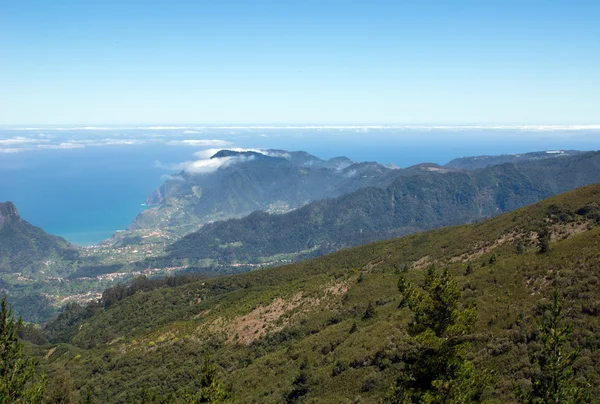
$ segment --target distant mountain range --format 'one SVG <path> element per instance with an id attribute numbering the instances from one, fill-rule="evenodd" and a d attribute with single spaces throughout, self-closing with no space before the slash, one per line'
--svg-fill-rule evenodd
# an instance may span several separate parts
<path id="1" fill-rule="evenodd" d="M 176 235 L 184 235 L 211 221 L 243 216 L 257 210 L 278 213 L 286 212 L 314 200 L 341 195 L 366 186 L 387 186 L 396 175 L 394 170 L 376 163 L 358 163 L 344 157 L 322 160 L 305 152 L 289 152 L 281 150 L 271 150 L 242 152 L 223 150 L 210 157 L 173 176 L 149 196 L 146 203 L 155 206 L 141 213 L 129 227 L 129 231 L 161 229 L 172 232 Z"/>
<path id="2" fill-rule="evenodd" d="M 257 212 L 243 218 L 212 223 L 176 242 L 168 248 L 167 261 L 179 260 L 216 267 L 238 266 L 239 264 L 273 262 L 284 259 L 302 259 L 380 239 L 392 238 L 438 227 L 468 223 L 512 210 L 577 187 L 600 181 L 600 152 L 577 153 L 559 158 L 530 158 L 518 163 L 507 163 L 469 171 L 459 171 L 436 168 L 430 165 L 422 166 L 411 175 L 400 175 L 386 188 L 371 187 L 363 188 L 336 198 L 316 201 L 296 210 L 280 215 Z"/>
<path id="3" fill-rule="evenodd" d="M 473 169 L 484 168 L 491 165 L 495 165 L 507 163 L 520 163 L 526 161 L 531 161 L 550 158 L 561 158 L 576 155 L 582 153 L 581 151 L 571 150 L 551 150 L 549 151 L 544 151 L 519 154 L 510 154 L 495 156 L 491 156 L 487 155 L 479 156 L 458 158 L 451 161 L 444 166 L 445 168 L 460 169 Z"/>
<path id="4" fill-rule="evenodd" d="M 359 163 L 345 157 L 340 157 L 324 160 L 302 151 L 269 150 L 239 152 L 241 151 L 222 150 L 210 157 L 173 176 L 147 198 L 146 204 L 153 207 L 139 214 L 126 232 L 112 240 L 117 246 L 141 242 L 140 234 L 159 231 L 165 239 L 173 241 L 200 228 L 204 224 L 226 219 L 242 217 L 256 211 L 271 213 L 284 213 L 319 199 L 335 197 L 366 187 L 386 188 L 396 177 L 409 176 L 424 172 L 445 172 L 459 170 L 471 170 L 511 162 L 513 163 L 576 155 L 579 151 L 546 151 L 511 155 L 466 157 L 453 160 L 444 166 L 431 163 L 424 163 L 402 169 L 389 165 L 385 166 L 372 162 Z"/>

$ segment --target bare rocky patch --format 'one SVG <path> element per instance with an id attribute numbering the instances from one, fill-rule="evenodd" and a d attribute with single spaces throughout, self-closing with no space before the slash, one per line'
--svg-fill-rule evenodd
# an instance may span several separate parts
<path id="1" fill-rule="evenodd" d="M 225 333 L 227 342 L 247 345 L 271 332 L 276 332 L 281 330 L 300 314 L 315 310 L 329 303 L 331 299 L 345 294 L 348 290 L 349 280 L 339 282 L 332 282 L 325 285 L 322 289 L 322 297 L 306 296 L 300 292 L 286 299 L 279 297 L 275 298 L 271 303 L 257 307 L 250 312 L 230 319 L 219 317 L 211 322 L 208 326 L 200 326 L 198 331 L 207 330 L 211 333 Z"/>

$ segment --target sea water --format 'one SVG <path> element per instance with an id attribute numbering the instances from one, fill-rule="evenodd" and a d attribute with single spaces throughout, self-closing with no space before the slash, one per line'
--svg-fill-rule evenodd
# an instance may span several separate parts
<path id="1" fill-rule="evenodd" d="M 324 159 L 345 156 L 357 161 L 374 161 L 384 164 L 393 163 L 400 167 L 426 162 L 444 164 L 453 158 L 477 155 L 491 155 L 560 149 L 595 150 L 600 149 L 600 129 L 548 130 L 513 128 L 502 129 L 470 128 L 398 128 L 325 126 L 313 127 L 281 127 L 255 126 L 251 128 L 232 125 L 217 127 L 179 126 L 160 127 L 36 128 L 0 128 L 0 201 L 13 201 L 24 219 L 52 234 L 59 235 L 78 245 L 93 245 L 109 237 L 117 230 L 125 229 L 142 209 L 147 196 L 163 182 L 166 176 L 181 170 L 185 163 L 199 158 L 193 154 L 201 150 L 232 147 L 247 148 L 271 148 L 289 150 L 303 150 Z"/>

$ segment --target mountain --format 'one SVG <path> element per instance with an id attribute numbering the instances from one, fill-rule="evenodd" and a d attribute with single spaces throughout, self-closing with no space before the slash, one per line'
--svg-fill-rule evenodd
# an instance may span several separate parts
<path id="1" fill-rule="evenodd" d="M 28 274 L 39 270 L 38 265 L 45 261 L 56 258 L 63 259 L 74 259 L 77 255 L 77 250 L 64 239 L 47 233 L 38 227 L 32 225 L 21 218 L 15 205 L 11 202 L 0 203 L 0 273 L 12 273 L 16 272 Z"/>
<path id="2" fill-rule="evenodd" d="M 291 210 L 311 201 L 327 197 L 338 196 L 366 186 L 386 186 L 395 176 L 395 171 L 375 163 L 357 163 L 344 157 L 322 160 L 305 152 L 289 152 L 281 150 L 245 151 L 221 150 L 209 159 L 193 163 L 185 170 L 173 176 L 149 196 L 146 203 L 155 206 L 141 213 L 128 228 L 129 232 L 164 232 L 168 239 L 186 234 L 209 222 L 245 215 L 257 210 L 279 213 Z"/>
<path id="3" fill-rule="evenodd" d="M 11 303 L 15 306 L 16 312 L 28 321 L 42 321 L 48 319 L 55 311 L 51 300 L 47 295 L 48 289 L 44 290 L 45 284 L 36 280 L 60 276 L 70 270 L 63 264 L 78 258 L 78 250 L 62 238 L 48 234 L 44 230 L 32 225 L 21 218 L 15 205 L 11 202 L 0 203 L 0 295 L 7 294 Z"/>
<path id="4" fill-rule="evenodd" d="M 536 324 L 551 302 L 553 291 L 557 289 L 563 304 L 563 320 L 574 327 L 566 348 L 578 348 L 582 355 L 574 364 L 576 382 L 590 382 L 592 403 L 600 397 L 600 333 L 600 184 L 593 184 L 475 224 L 450 227 L 352 248 L 301 263 L 172 286 L 165 285 L 155 288 L 142 278 L 131 295 L 124 288 L 107 290 L 102 301 L 86 308 L 71 306 L 44 329 L 52 344 L 31 347 L 47 365 L 51 385 L 65 378 L 81 397 L 89 393 L 97 402 L 173 402 L 187 392 L 197 390 L 205 355 L 210 354 L 219 377 L 233 402 L 256 403 L 306 402 L 381 402 L 410 360 L 416 342 L 409 338 L 413 316 L 397 286 L 401 277 L 417 287 L 422 284 L 428 267 L 446 268 L 457 283 L 461 307 L 477 307 L 474 329 L 461 338 L 470 343 L 467 354 L 476 368 L 494 370 L 494 377 L 481 399 L 493 402 L 515 402 L 514 385 L 529 386 L 529 377 L 539 371 L 528 361 L 542 346 Z M 549 233 L 549 250 L 541 254 L 539 237 Z"/>
<path id="5" fill-rule="evenodd" d="M 209 224 L 176 242 L 167 249 L 167 260 L 209 267 L 213 271 L 246 270 L 251 267 L 239 264 L 256 264 L 314 257 L 343 248 L 376 240 L 401 236 L 438 227 L 468 223 L 515 209 L 576 187 L 600 181 L 600 152 L 589 152 L 568 157 L 527 161 L 518 164 L 508 163 L 471 171 L 452 171 L 432 165 L 422 165 L 411 168 L 413 175 L 400 175 L 386 188 L 368 187 L 336 198 L 317 201 L 288 213 L 279 215 L 257 212 L 243 218 Z"/>
<path id="6" fill-rule="evenodd" d="M 519 163 L 527 161 L 532 161 L 549 158 L 560 158 L 572 156 L 582 153 L 581 151 L 571 150 L 553 150 L 549 151 L 545 151 L 517 154 L 510 154 L 495 156 L 489 156 L 489 155 L 469 157 L 458 158 L 450 161 L 443 167 L 451 169 L 473 169 L 484 168 L 491 165 L 495 165 L 507 163 Z"/>

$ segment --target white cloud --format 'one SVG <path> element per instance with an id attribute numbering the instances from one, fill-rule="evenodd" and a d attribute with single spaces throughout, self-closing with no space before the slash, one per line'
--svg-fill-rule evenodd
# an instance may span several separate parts
<path id="1" fill-rule="evenodd" d="M 71 140 L 72 143 L 78 143 L 85 144 L 91 146 L 102 146 L 125 145 L 138 145 L 148 143 L 144 140 L 138 139 L 126 139 L 104 138 L 106 139 L 93 140 L 89 139 L 75 140 Z"/>
<path id="2" fill-rule="evenodd" d="M 0 148 L 0 153 L 5 154 L 19 153 L 22 152 L 32 150 L 29 148 Z"/>
<path id="3" fill-rule="evenodd" d="M 62 149 L 67 149 L 84 148 L 85 146 L 81 144 L 74 143 L 68 142 L 63 142 L 58 145 L 57 148 Z"/>
<path id="4" fill-rule="evenodd" d="M 223 140 L 217 139 L 187 139 L 185 140 L 175 140 L 167 142 L 167 144 L 172 145 L 197 146 L 195 147 L 218 146 L 226 146 L 231 145 L 231 142 Z"/>
<path id="5" fill-rule="evenodd" d="M 239 152 L 249 151 L 262 152 L 258 149 L 252 149 L 230 148 L 225 149 L 215 148 L 212 148 L 196 152 L 192 155 L 200 159 L 195 161 L 188 161 L 180 163 L 170 163 L 166 164 L 159 161 L 155 161 L 155 166 L 162 169 L 173 171 L 177 171 L 184 170 L 188 173 L 193 174 L 205 174 L 214 172 L 222 167 L 226 167 L 231 165 L 253 160 L 255 156 L 249 156 L 241 155 L 211 158 L 217 153 L 222 150 L 229 150 Z"/>
<path id="6" fill-rule="evenodd" d="M 199 174 L 210 173 L 215 171 L 219 168 L 227 163 L 233 157 L 225 157 L 221 158 L 216 158 L 196 161 L 192 162 L 186 167 L 185 171 L 191 173 L 195 174 Z"/>
<path id="7" fill-rule="evenodd" d="M 193 163 L 194 162 L 189 161 L 181 163 L 168 163 L 166 164 L 159 161 L 155 161 L 154 165 L 158 168 L 166 170 L 173 171 L 177 170 L 178 171 L 186 169 L 189 165 Z"/>
<path id="8" fill-rule="evenodd" d="M 237 152 L 241 153 L 246 152 L 253 152 L 262 154 L 268 156 L 284 158 L 289 158 L 290 154 L 283 152 L 271 151 L 264 149 L 229 148 L 223 149 L 215 148 L 211 148 L 195 152 L 193 155 L 201 160 L 183 163 L 175 166 L 178 167 L 185 164 L 185 171 L 194 174 L 201 174 L 213 172 L 220 168 L 253 160 L 255 156 L 240 155 L 210 158 L 220 151 L 225 150 Z"/>
<path id="9" fill-rule="evenodd" d="M 189 173 L 196 174 L 202 174 L 211 173 L 217 170 L 222 167 L 226 167 L 231 165 L 240 163 L 252 160 L 255 156 L 243 156 L 240 155 L 236 156 L 229 156 L 225 157 L 194 161 L 186 167 L 185 171 Z"/>
<path id="10" fill-rule="evenodd" d="M 27 144 L 43 142 L 47 142 L 48 140 L 37 139 L 33 139 L 19 136 L 19 137 L 10 138 L 6 139 L 0 139 L 0 145 L 16 145 Z"/>
<path id="11" fill-rule="evenodd" d="M 223 149 L 214 148 L 210 148 L 193 153 L 194 156 L 200 159 L 208 159 Z M 226 150 L 230 150 L 232 149 L 228 149 Z"/>
<path id="12" fill-rule="evenodd" d="M 37 145 L 38 148 L 45 149 L 78 149 L 83 148 L 86 146 L 85 145 L 77 143 L 68 142 L 64 142 L 59 144 L 43 145 Z"/>
<path id="13" fill-rule="evenodd" d="M 161 178 L 164 181 L 180 181 L 178 182 L 185 181 L 185 179 L 184 178 L 178 175 L 162 175 Z"/>
<path id="14" fill-rule="evenodd" d="M 270 157 L 276 157 L 288 159 L 291 158 L 290 154 L 285 152 L 272 151 L 268 150 L 261 150 L 260 153 Z"/>

